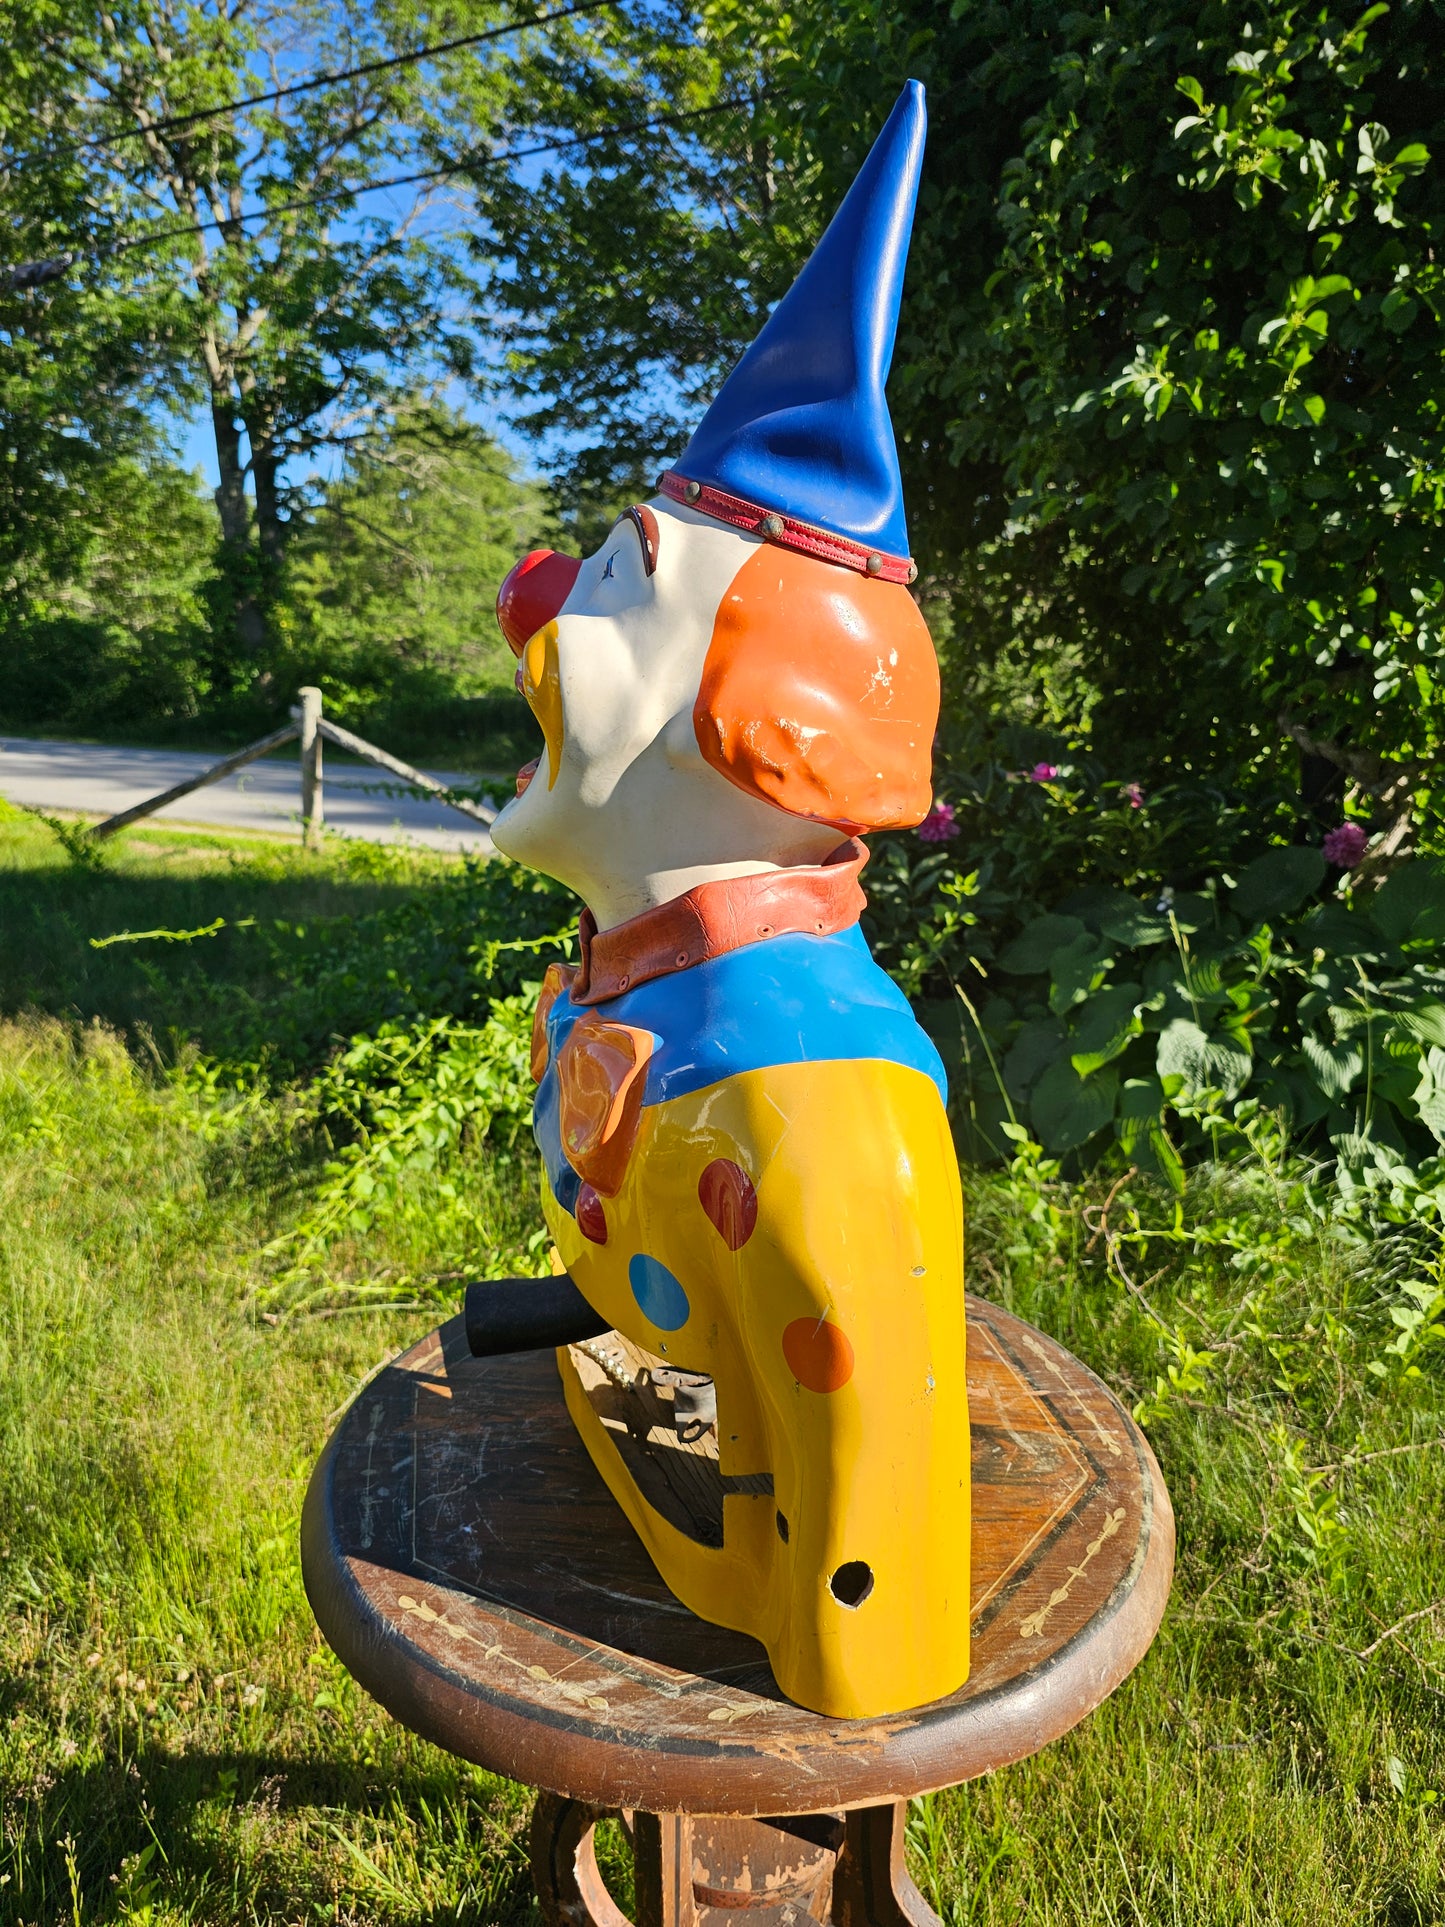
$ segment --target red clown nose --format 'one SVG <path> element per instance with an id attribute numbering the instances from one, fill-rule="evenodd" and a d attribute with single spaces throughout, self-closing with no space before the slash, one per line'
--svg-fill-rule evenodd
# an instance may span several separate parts
<path id="1" fill-rule="evenodd" d="M 504 636 L 515 655 L 520 656 L 529 638 L 558 615 L 579 573 L 581 561 L 548 549 L 540 549 L 530 552 L 512 568 L 501 585 L 497 600 L 497 618 Z"/>

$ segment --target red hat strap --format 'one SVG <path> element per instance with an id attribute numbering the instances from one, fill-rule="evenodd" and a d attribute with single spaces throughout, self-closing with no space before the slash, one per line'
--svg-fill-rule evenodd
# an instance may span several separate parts
<path id="1" fill-rule="evenodd" d="M 910 558 L 887 555 L 820 528 L 773 511 L 709 485 L 685 478 L 673 469 L 660 475 L 656 491 L 693 509 L 782 546 L 884 581 L 909 585 L 918 578 L 917 564 Z"/>

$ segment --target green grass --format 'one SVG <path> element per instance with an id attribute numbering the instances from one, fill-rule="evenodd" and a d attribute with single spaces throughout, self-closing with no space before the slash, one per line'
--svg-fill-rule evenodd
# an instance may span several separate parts
<path id="1" fill-rule="evenodd" d="M 285 989 L 286 967 L 273 948 L 255 935 L 274 936 L 278 927 L 350 922 L 400 908 L 457 873 L 456 860 L 403 848 L 329 839 L 314 856 L 280 840 L 141 824 L 98 848 L 94 870 L 75 864 L 46 824 L 0 805 L 0 995 L 6 1010 L 39 1009 L 85 1021 L 98 1017 L 136 1039 L 145 1031 L 172 1054 L 187 1041 L 206 1049 L 233 1049 L 241 1040 L 239 1011 L 258 1015 Z M 128 932 L 200 930 L 220 919 L 225 923 L 214 937 L 185 944 L 163 940 L 92 945 Z"/>
<path id="2" fill-rule="evenodd" d="M 320 852 L 152 830 L 123 840 L 98 874 L 70 865 L 48 831 L 13 819 L 0 825 L 0 1921 L 511 1923 L 533 1915 L 524 1860 L 529 1795 L 410 1737 L 355 1688 L 319 1641 L 299 1581 L 296 1520 L 308 1470 L 337 1414 L 370 1373 L 432 1317 L 381 1308 L 266 1319 L 267 1243 L 305 1213 L 318 1168 L 291 1124 L 329 1050 L 384 993 L 396 1008 L 470 1009 L 482 991 L 464 937 L 477 916 L 525 911 L 544 930 L 558 902 L 412 853 Z M 1299 1185 L 1262 1169 L 1196 1174 L 1177 1229 L 1171 1205 L 1134 1181 L 1105 1205 L 1103 1182 L 1072 1192 L 1019 1169 L 970 1181 L 972 1287 L 1051 1330 L 1145 1411 L 1180 1516 L 1180 1569 L 1163 1633 L 1137 1674 L 1076 1732 L 1031 1761 L 913 1808 L 911 1863 L 926 1892 L 955 1925 L 1413 1927 L 1445 1918 L 1445 1538 L 1445 1347 L 1421 1339 L 1416 1362 L 1388 1352 L 1403 1280 L 1429 1274 L 1430 1251 L 1354 1242 L 1311 1216 Z M 341 1235 L 329 1261 L 339 1279 L 424 1276 L 442 1301 L 446 1277 L 536 1224 L 529 1163 L 484 1137 L 464 1139 L 446 1170 L 422 1169 L 361 1236 Z M 194 929 L 228 918 L 215 938 L 89 947 L 117 930 Z M 479 1228 L 435 1207 L 443 1188 L 489 1201 Z"/>

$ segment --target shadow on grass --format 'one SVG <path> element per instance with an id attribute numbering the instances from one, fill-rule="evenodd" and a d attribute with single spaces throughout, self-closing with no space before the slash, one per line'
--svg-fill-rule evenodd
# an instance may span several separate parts
<path id="1" fill-rule="evenodd" d="M 306 951 L 325 947 L 328 938 L 399 910 L 445 885 L 421 879 L 370 882 L 305 871 L 297 858 L 297 873 L 266 878 L 247 866 L 176 878 L 121 870 L 93 873 L 70 867 L 0 873 L 0 1009 L 9 1014 L 29 1008 L 84 1021 L 99 1019 L 134 1037 L 147 1031 L 170 1057 L 183 1037 L 193 1039 L 203 1051 L 248 1053 L 251 1044 L 264 1045 L 278 1006 L 308 973 L 295 967 Z M 224 919 L 216 934 L 182 941 L 157 938 L 92 947 L 92 940 L 145 931 L 192 932 L 214 925 Z"/>
<path id="2" fill-rule="evenodd" d="M 11 1875 L 0 1898 L 0 1919 L 26 1921 L 80 1918 L 97 1922 L 146 1917 L 149 1906 L 188 1921 L 367 1919 L 398 1927 L 428 1927 L 441 1920 L 464 1927 L 511 1927 L 535 1915 L 526 1851 L 527 1793 L 497 1780 L 468 1784 L 471 1770 L 432 1754 L 433 1763 L 392 1773 L 354 1758 L 329 1761 L 276 1751 L 172 1751 L 147 1745 L 134 1752 L 113 1752 L 40 1779 L 27 1794 L 7 1799 L 6 1858 Z"/>
<path id="3" fill-rule="evenodd" d="M 282 1077 L 313 1068 L 342 1040 L 389 1020 L 469 1014 L 541 974 L 546 960 L 510 947 L 480 962 L 489 942 L 541 938 L 571 923 L 577 908 L 567 891 L 501 860 L 471 862 L 398 847 L 336 842 L 313 854 L 278 843 L 243 847 L 206 837 L 128 840 L 99 868 L 73 864 L 42 825 L 0 819 L 0 1017 L 35 1011 L 82 1023 L 98 1019 L 121 1032 L 141 1056 L 169 1066 L 191 1049 L 238 1068 L 264 1063 Z"/>

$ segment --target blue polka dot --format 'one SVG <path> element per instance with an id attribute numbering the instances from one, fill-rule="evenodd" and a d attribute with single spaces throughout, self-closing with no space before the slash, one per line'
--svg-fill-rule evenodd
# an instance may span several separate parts
<path id="1" fill-rule="evenodd" d="M 689 1300 L 678 1279 L 662 1264 L 649 1256 L 638 1254 L 630 1260 L 628 1272 L 630 1286 L 638 1306 L 651 1323 L 660 1329 L 670 1331 L 678 1329 L 686 1323 L 690 1314 Z"/>

